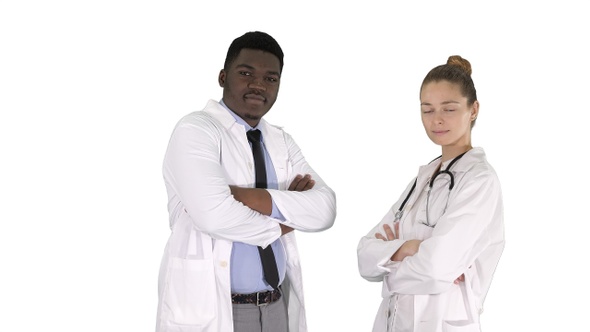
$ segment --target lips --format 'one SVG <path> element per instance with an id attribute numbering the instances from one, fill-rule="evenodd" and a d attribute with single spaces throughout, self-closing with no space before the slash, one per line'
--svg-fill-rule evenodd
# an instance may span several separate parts
<path id="1" fill-rule="evenodd" d="M 244 94 L 244 98 L 248 100 L 262 102 L 266 102 L 266 98 L 263 96 L 259 94 L 251 93 L 249 93 L 245 95 Z"/>

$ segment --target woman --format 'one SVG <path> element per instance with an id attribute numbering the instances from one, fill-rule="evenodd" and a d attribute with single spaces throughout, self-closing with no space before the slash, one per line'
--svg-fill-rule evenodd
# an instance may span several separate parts
<path id="1" fill-rule="evenodd" d="M 420 169 L 417 176 L 377 226 L 361 239 L 357 249 L 360 274 L 368 281 L 383 281 L 382 300 L 372 331 L 480 331 L 479 315 L 494 272 L 504 247 L 503 207 L 500 183 L 494 170 L 487 161 L 483 149 L 471 146 L 471 131 L 479 112 L 479 104 L 472 79 L 470 62 L 458 56 L 451 56 L 445 65 L 435 67 L 424 78 L 420 91 L 422 123 L 429 138 L 442 148 L 442 155 Z"/>

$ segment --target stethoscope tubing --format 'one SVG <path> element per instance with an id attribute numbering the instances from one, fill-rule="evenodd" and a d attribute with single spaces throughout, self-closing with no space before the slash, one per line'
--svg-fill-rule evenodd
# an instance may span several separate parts
<path id="1" fill-rule="evenodd" d="M 436 224 L 430 224 L 429 219 L 428 207 L 429 203 L 430 192 L 432 189 L 435 180 L 439 175 L 444 174 L 448 174 L 450 178 L 449 193 L 453 189 L 454 185 L 454 175 L 450 172 L 450 168 L 469 151 L 466 151 L 459 155 L 454 158 L 444 170 L 438 172 L 431 178 L 429 182 L 429 186 L 427 196 L 427 208 L 426 215 L 427 221 L 423 224 L 432 228 L 436 226 Z M 417 176 L 409 192 L 400 206 L 398 210 L 395 214 L 395 221 L 399 221 L 403 215 L 403 210 L 407 202 L 413 193 L 416 187 L 417 183 Z M 437 160 L 443 156 L 441 155 L 430 162 L 429 164 Z"/>

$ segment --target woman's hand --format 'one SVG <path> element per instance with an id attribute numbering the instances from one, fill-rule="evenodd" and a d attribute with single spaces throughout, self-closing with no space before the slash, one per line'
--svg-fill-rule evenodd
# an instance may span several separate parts
<path id="1" fill-rule="evenodd" d="M 389 258 L 393 261 L 401 261 L 408 256 L 412 256 L 418 252 L 422 240 L 413 239 L 405 241 L 399 249 Z M 390 241 L 399 239 L 399 222 L 395 222 L 393 231 L 390 226 L 386 224 L 382 227 L 384 228 L 385 236 L 380 233 L 376 233 L 375 236 L 378 240 L 379 239 L 386 241 Z"/>
<path id="2" fill-rule="evenodd" d="M 408 256 L 412 256 L 418 252 L 420 244 L 423 241 L 414 239 L 406 241 L 390 258 L 393 261 L 401 261 Z M 386 224 L 382 227 L 384 228 L 385 236 L 380 233 L 376 233 L 375 236 L 378 240 L 379 239 L 386 241 L 390 241 L 394 240 L 399 239 L 399 222 L 395 222 L 393 231 L 390 226 Z M 465 275 L 463 274 L 454 281 L 454 284 L 458 284 L 465 281 Z"/>
<path id="3" fill-rule="evenodd" d="M 378 240 L 379 239 L 386 241 L 389 241 L 394 240 L 400 238 L 396 235 L 399 233 L 399 222 L 395 222 L 394 225 L 394 230 L 392 230 L 390 226 L 386 223 L 383 227 L 385 232 L 385 236 L 384 236 L 380 233 L 376 233 L 375 236 Z"/>

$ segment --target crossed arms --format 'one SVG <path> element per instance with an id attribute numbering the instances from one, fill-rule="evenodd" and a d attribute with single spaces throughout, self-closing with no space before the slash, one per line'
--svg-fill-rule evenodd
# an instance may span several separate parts
<path id="1" fill-rule="evenodd" d="M 246 188 L 230 185 L 231 192 L 235 199 L 253 210 L 265 215 L 270 216 L 272 212 L 272 198 L 270 194 L 266 189 L 258 188 Z M 313 188 L 315 182 L 311 177 L 311 175 L 307 174 L 303 176 L 299 174 L 292 181 L 288 189 L 290 191 L 306 191 Z M 295 229 L 280 223 L 281 231 L 281 235 L 287 234 Z"/>

